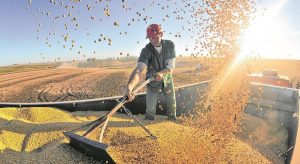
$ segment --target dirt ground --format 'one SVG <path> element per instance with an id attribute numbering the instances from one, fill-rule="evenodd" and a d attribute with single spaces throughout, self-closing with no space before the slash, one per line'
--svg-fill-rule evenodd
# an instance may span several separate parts
<path id="1" fill-rule="evenodd" d="M 66 69 L 56 68 L 40 71 L 32 71 L 24 73 L 17 73 L 5 75 L 2 75 L 0 86 L 1 101 L 12 102 L 44 102 L 74 100 L 94 98 L 111 96 L 115 95 L 119 95 L 121 90 L 121 85 L 124 85 L 126 77 L 126 71 L 118 71 L 102 69 Z M 118 86 L 120 90 L 115 90 Z"/>
<path id="2" fill-rule="evenodd" d="M 77 65 L 67 66 L 62 65 L 54 68 L 49 66 L 45 69 L 39 70 L 40 68 L 32 70 L 23 69 L 27 72 L 12 72 L 2 73 L 0 76 L 0 102 L 52 102 L 97 98 L 122 95 L 123 88 L 127 81 L 131 70 L 133 69 L 134 61 L 117 61 L 109 63 L 110 67 L 107 65 L 101 65 L 101 67 L 93 68 L 78 68 Z M 190 58 L 177 58 L 176 68 L 174 72 L 174 80 L 175 86 L 180 86 L 211 79 L 215 77 L 215 76 L 211 70 L 210 62 L 205 61 L 204 59 Z M 284 60 L 262 60 L 249 63 L 249 73 L 269 69 L 277 70 L 279 74 L 286 75 L 293 81 L 293 85 L 300 81 L 300 61 Z M 201 69 L 197 70 L 196 67 L 201 65 Z M 130 69 L 124 67 L 130 67 Z"/>
<path id="3" fill-rule="evenodd" d="M 33 70 L 22 72 L 9 73 L 0 75 L 0 102 L 52 102 L 87 99 L 106 97 L 122 95 L 124 86 L 129 78 L 130 72 L 133 68 L 125 69 L 123 65 L 132 64 L 132 61 L 123 61 L 125 62 L 115 61 L 115 63 L 111 63 L 109 68 L 105 65 L 99 68 L 77 68 L 76 65 L 69 66 L 62 65 L 55 68 L 49 68 L 41 70 Z M 201 73 L 202 76 L 196 75 L 194 66 L 196 62 L 194 61 L 187 61 L 181 66 L 174 72 L 175 85 L 178 86 L 199 82 L 202 80 L 209 79 L 209 77 L 206 72 Z"/>

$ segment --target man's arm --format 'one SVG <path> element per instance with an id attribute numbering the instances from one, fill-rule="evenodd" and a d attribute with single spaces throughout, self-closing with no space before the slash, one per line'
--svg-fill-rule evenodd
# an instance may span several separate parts
<path id="1" fill-rule="evenodd" d="M 132 95 L 132 91 L 136 84 L 138 84 L 143 71 L 145 70 L 146 66 L 146 64 L 141 62 L 138 62 L 136 67 L 132 72 L 130 76 L 127 84 L 125 88 L 124 95 L 127 96 L 128 96 L 128 100 L 131 101 L 134 99 L 134 96 Z"/>

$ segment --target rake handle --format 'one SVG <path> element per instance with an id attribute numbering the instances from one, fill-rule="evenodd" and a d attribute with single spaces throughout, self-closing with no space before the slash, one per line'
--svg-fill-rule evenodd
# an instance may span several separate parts
<path id="1" fill-rule="evenodd" d="M 82 136 L 85 136 L 92 132 L 94 130 L 104 122 L 107 120 L 107 116 L 104 116 L 92 122 L 95 123 L 90 129 L 85 132 Z"/>
<path id="2" fill-rule="evenodd" d="M 114 114 L 128 101 L 128 97 L 126 96 L 124 96 L 118 104 L 109 112 L 104 116 L 96 120 L 91 123 L 89 123 L 89 125 L 93 123 L 95 123 L 92 127 L 83 134 L 83 136 L 85 136 L 92 132 L 93 131 L 110 117 Z M 155 79 L 153 77 L 149 79 L 144 82 L 139 86 L 132 92 L 133 95 L 137 94 L 139 91 L 149 83 Z M 104 131 L 104 129 L 101 130 Z"/>
<path id="3" fill-rule="evenodd" d="M 119 103 L 108 113 L 104 116 L 99 119 L 96 120 L 95 122 L 96 122 L 90 129 L 86 131 L 83 135 L 84 136 L 88 135 L 88 134 L 93 132 L 98 126 L 102 125 L 103 121 L 104 122 L 111 116 L 120 108 L 127 102 L 127 96 L 125 97 L 123 97 L 120 103 Z"/>
<path id="4" fill-rule="evenodd" d="M 153 134 L 151 133 L 149 129 L 147 129 L 143 123 L 133 115 L 129 109 L 124 106 L 122 107 L 127 114 L 129 116 L 135 120 L 145 131 L 149 134 L 151 138 L 156 139 L 158 138 Z"/>

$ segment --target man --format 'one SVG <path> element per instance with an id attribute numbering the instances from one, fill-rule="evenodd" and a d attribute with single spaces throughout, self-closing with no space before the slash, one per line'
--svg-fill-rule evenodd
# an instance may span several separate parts
<path id="1" fill-rule="evenodd" d="M 175 67 L 175 46 L 173 42 L 169 40 L 162 40 L 163 33 L 160 25 L 156 24 L 151 24 L 147 29 L 147 37 L 150 41 L 142 50 L 138 59 L 136 68 L 132 72 L 130 76 L 129 80 L 125 88 L 124 95 L 128 96 L 129 101 L 132 101 L 134 99 L 134 95 L 132 95 L 132 91 L 134 87 L 140 80 L 143 71 L 147 68 L 146 79 L 153 77 L 155 77 L 155 80 L 149 83 L 146 88 L 146 110 L 145 119 L 154 120 L 155 118 L 157 101 L 160 90 L 166 96 L 167 104 L 167 109 L 168 119 L 172 120 L 176 120 L 176 101 L 174 88 L 173 81 L 172 72 Z"/>

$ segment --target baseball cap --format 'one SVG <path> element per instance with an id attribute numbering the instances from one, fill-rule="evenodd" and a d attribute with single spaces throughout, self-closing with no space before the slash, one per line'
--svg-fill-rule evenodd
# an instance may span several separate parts
<path id="1" fill-rule="evenodd" d="M 147 30 L 147 34 L 146 38 L 154 38 L 158 36 L 158 35 L 163 33 L 160 25 L 156 24 L 152 24 L 148 26 Z"/>

